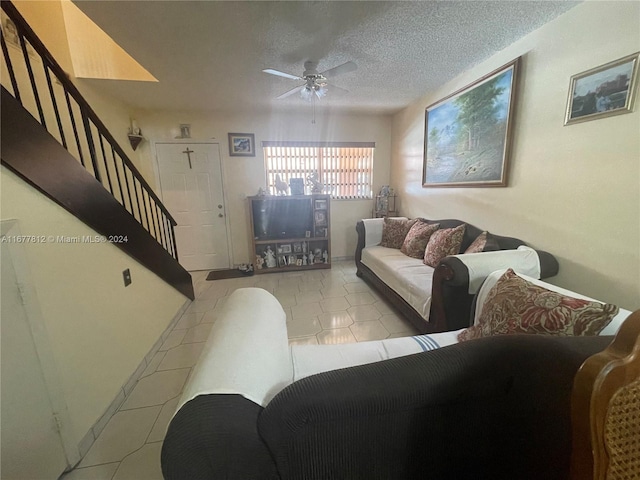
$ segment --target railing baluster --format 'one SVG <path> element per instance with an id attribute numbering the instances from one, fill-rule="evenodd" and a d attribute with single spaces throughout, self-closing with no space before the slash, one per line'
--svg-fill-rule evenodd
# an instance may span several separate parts
<path id="1" fill-rule="evenodd" d="M 176 222 L 148 183 L 83 97 L 80 92 L 11 2 L 2 0 L 0 6 L 16 26 L 17 35 L 28 78 L 23 81 L 16 74 L 4 32 L 0 36 L 0 42 L 13 89 L 13 95 L 24 108 L 25 88 L 30 84 L 41 125 L 55 136 L 55 126 L 48 130 L 45 111 L 49 114 L 49 103 L 43 108 L 44 98 L 38 90 L 38 82 L 43 82 L 40 77 L 36 78 L 30 55 L 35 51 L 42 61 L 45 79 L 51 99 L 51 103 L 56 120 L 60 143 L 75 157 L 72 140 L 67 141 L 65 131 L 69 135 L 67 121 L 70 121 L 80 163 L 104 188 L 108 190 L 129 214 L 170 254 L 177 260 L 177 252 L 174 226 Z M 58 105 L 62 100 L 57 96 L 55 80 L 61 85 L 68 112 L 68 119 L 65 110 Z M 112 173 L 116 176 L 117 188 L 112 179 Z M 87 143 L 88 151 L 83 150 L 85 138 Z M 111 148 L 111 161 L 107 154 Z M 27 105 L 32 108 L 30 97 Z M 22 61 L 19 55 L 13 59 Z M 102 163 L 97 157 L 102 154 Z M 105 172 L 100 172 L 103 163 Z M 133 181 L 133 190 L 129 184 Z M 136 206 L 132 205 L 135 197 Z M 103 183 L 104 173 L 107 177 Z M 21 96 L 20 87 L 24 90 Z M 118 200 L 116 189 L 120 196 Z M 121 184 L 124 179 L 125 187 Z"/>
<path id="2" fill-rule="evenodd" d="M 109 190 L 113 195 L 113 189 L 111 180 L 111 176 L 109 171 L 109 167 L 107 163 L 107 160 L 104 147 L 103 137 L 99 132 L 98 137 L 99 135 L 99 140 L 102 156 L 107 178 L 109 189 Z"/>
<path id="3" fill-rule="evenodd" d="M 13 68 L 12 62 L 9 53 L 8 48 L 5 41 L 4 35 L 0 29 L 0 40 L 1 46 L 9 74 L 13 90 L 14 96 L 22 106 L 22 103 L 19 90 L 18 85 Z"/>
<path id="4" fill-rule="evenodd" d="M 168 231 L 169 222 L 167 217 L 163 215 L 163 229 L 165 234 L 166 242 L 165 249 L 171 253 L 171 242 L 170 237 Z"/>
<path id="5" fill-rule="evenodd" d="M 76 123 L 75 118 L 70 100 L 69 95 L 66 89 L 64 91 L 67 107 L 68 107 L 69 115 L 76 144 L 78 150 L 79 158 L 81 165 L 86 168 L 84 160 L 84 156 L 83 154 L 79 136 Z"/>
<path id="6" fill-rule="evenodd" d="M 121 161 L 124 177 L 127 194 L 127 198 L 128 197 L 131 210 L 131 214 L 135 217 L 133 202 L 131 195 L 127 173 L 127 169 L 123 159 L 119 157 Z"/>
<path id="7" fill-rule="evenodd" d="M 175 247 L 174 240 L 172 234 L 172 229 L 173 227 L 170 220 L 167 217 L 166 221 L 167 235 L 169 247 L 169 251 L 175 259 Z"/>
<path id="8" fill-rule="evenodd" d="M 166 216 L 162 213 L 162 222 L 164 237 L 165 241 L 164 242 L 164 247 L 169 253 L 170 251 L 170 241 L 167 228 L 167 220 Z"/>
<path id="9" fill-rule="evenodd" d="M 102 182 L 101 175 L 98 168 L 97 157 L 93 140 L 93 136 L 91 130 L 91 126 L 89 122 L 89 118 L 83 110 L 83 106 L 80 104 L 81 113 L 89 150 L 91 161 L 94 172 L 94 176 L 101 184 Z"/>
<path id="10" fill-rule="evenodd" d="M 34 75 L 26 45 L 25 39 L 21 31 L 18 28 L 18 34 L 26 66 L 30 80 L 34 97 L 42 125 L 46 128 L 46 122 L 40 99 L 38 92 L 37 86 Z"/>
<path id="11" fill-rule="evenodd" d="M 166 234 L 164 222 L 164 214 L 160 209 L 159 216 L 159 222 L 162 221 L 162 225 L 160 229 L 161 243 L 163 247 L 166 251 L 166 240 L 165 236 Z M 156 206 L 157 210 L 160 208 Z"/>
<path id="12" fill-rule="evenodd" d="M 54 91 L 53 86 L 50 75 L 48 66 L 43 62 L 43 66 L 45 74 L 55 116 L 63 147 L 68 150 L 66 141 L 61 120 Z"/>
<path id="13" fill-rule="evenodd" d="M 172 249 L 172 253 L 177 262 L 178 260 L 178 256 L 177 247 L 175 239 L 175 234 L 174 225 L 169 220 L 170 224 L 170 231 L 169 229 L 170 234 Z"/>
<path id="14" fill-rule="evenodd" d="M 114 148 L 112 147 L 111 146 L 111 151 L 112 159 L 114 166 L 118 187 L 120 193 L 121 199 L 121 203 L 126 210 L 126 202 L 122 188 L 120 175 L 118 165 L 116 160 Z M 131 213 L 133 213 L 133 209 L 131 209 Z"/>
<path id="15" fill-rule="evenodd" d="M 144 228 L 143 220 L 142 209 L 140 205 L 140 195 L 139 197 L 135 176 L 134 178 L 132 174 L 134 190 L 136 200 L 136 204 L 138 209 L 139 218 L 139 222 Z"/>
<path id="16" fill-rule="evenodd" d="M 149 219 L 149 212 L 147 202 L 147 200 L 145 196 L 146 190 L 142 189 L 142 185 L 141 185 L 144 210 L 143 209 L 145 216 L 145 222 L 147 227 L 147 231 L 151 234 L 151 227 Z"/>
<path id="17" fill-rule="evenodd" d="M 158 241 L 159 234 L 158 230 L 157 213 L 157 206 L 155 202 L 151 203 L 151 199 L 150 197 L 151 211 L 154 228 L 154 238 Z"/>

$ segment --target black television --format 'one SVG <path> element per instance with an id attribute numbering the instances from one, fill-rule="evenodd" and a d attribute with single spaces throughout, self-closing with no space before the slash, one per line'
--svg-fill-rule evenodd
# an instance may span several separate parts
<path id="1" fill-rule="evenodd" d="M 304 198 L 285 197 L 281 198 L 269 198 L 252 201 L 254 234 L 258 240 L 285 238 L 304 238 L 306 231 L 313 231 L 313 207 L 311 198 Z"/>

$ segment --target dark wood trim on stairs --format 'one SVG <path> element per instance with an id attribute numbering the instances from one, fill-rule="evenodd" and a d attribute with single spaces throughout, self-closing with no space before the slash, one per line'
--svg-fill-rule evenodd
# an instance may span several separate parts
<path id="1" fill-rule="evenodd" d="M 189 298 L 195 299 L 191 276 L 136 220 L 121 204 L 32 117 L 6 89 L 2 86 L 1 105 L 1 160 L 4 165 L 45 195 L 103 236 L 127 235 L 128 242 L 115 245 Z"/>

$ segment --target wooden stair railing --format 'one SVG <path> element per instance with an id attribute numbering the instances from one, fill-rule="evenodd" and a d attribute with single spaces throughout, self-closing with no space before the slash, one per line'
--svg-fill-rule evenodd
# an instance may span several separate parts
<path id="1" fill-rule="evenodd" d="M 11 85 L 4 85 L 7 75 L 3 75 L 2 100 L 2 163 L 43 193 L 103 235 L 124 235 L 129 232 L 128 242 L 116 245 L 190 298 L 194 298 L 191 277 L 178 262 L 174 228 L 176 222 L 153 190 L 68 77 L 11 2 L 2 0 L 2 9 L 15 26 L 15 38 L 8 38 L 8 32 L 2 31 L 0 37 L 4 63 Z"/>

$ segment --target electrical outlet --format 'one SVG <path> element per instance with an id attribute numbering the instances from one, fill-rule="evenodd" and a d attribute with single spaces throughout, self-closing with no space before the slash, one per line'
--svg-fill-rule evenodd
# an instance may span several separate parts
<path id="1" fill-rule="evenodd" d="M 131 276 L 130 269 L 127 269 L 123 271 L 123 275 L 124 285 L 125 287 L 131 284 L 132 282 Z"/>

